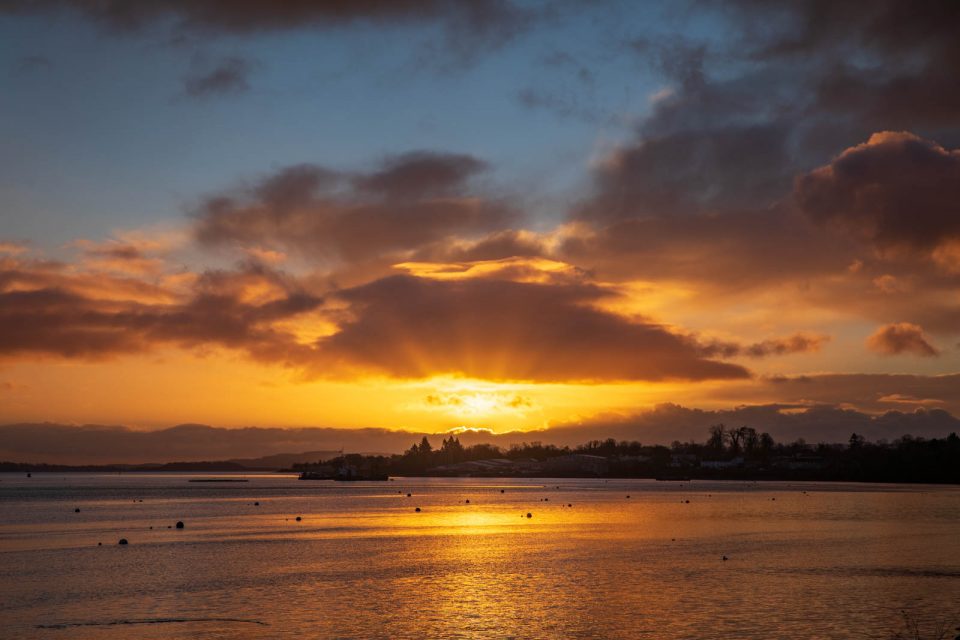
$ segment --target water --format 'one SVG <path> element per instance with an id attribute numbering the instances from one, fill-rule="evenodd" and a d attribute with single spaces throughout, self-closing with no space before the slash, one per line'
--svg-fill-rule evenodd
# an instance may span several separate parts
<path id="1" fill-rule="evenodd" d="M 888 638 L 903 627 L 904 610 L 930 635 L 938 624 L 960 625 L 960 488 L 927 486 L 620 480 L 399 479 L 377 483 L 302 482 L 290 475 L 248 475 L 246 483 L 189 483 L 200 474 L 34 474 L 0 474 L 0 637 L 5 638 L 810 638 Z"/>

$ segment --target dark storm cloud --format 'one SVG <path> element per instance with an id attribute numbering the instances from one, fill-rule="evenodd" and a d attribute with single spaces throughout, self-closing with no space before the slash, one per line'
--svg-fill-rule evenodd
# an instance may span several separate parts
<path id="1" fill-rule="evenodd" d="M 482 161 L 467 155 L 420 151 L 387 158 L 380 166 L 369 172 L 338 172 L 313 165 L 303 165 L 287 168 L 235 196 L 229 194 L 208 199 L 197 214 L 196 235 L 206 245 L 233 244 L 276 247 L 318 259 L 353 261 L 375 258 L 387 253 L 410 251 L 454 235 L 469 236 L 500 228 L 515 215 L 502 201 L 483 197 L 472 186 L 470 182 L 487 167 Z"/>
<path id="2" fill-rule="evenodd" d="M 337 294 L 348 303 L 353 319 L 344 323 L 336 334 L 322 340 L 318 347 L 323 361 L 398 377 L 416 378 L 448 373 L 498 380 L 574 381 L 579 380 L 698 380 L 748 377 L 748 372 L 740 366 L 711 360 L 701 354 L 701 346 L 692 338 L 672 333 L 662 326 L 642 320 L 632 320 L 588 306 L 609 295 L 598 288 L 585 284 L 550 285 L 492 280 L 435 281 L 397 275 Z"/>
<path id="3" fill-rule="evenodd" d="M 935 143 L 908 133 L 876 133 L 866 143 L 846 150 L 830 163 L 798 178 L 796 185 L 796 197 L 804 212 L 816 221 L 836 222 L 865 234 L 881 248 L 930 251 L 945 241 L 960 239 L 960 150 L 947 150 Z"/>
<path id="4" fill-rule="evenodd" d="M 872 350 L 883 355 L 889 355 L 910 354 L 925 357 L 932 357 L 937 356 L 941 353 L 928 340 L 921 327 L 910 323 L 902 322 L 881 327 L 867 339 L 867 346 Z"/>
<path id="5" fill-rule="evenodd" d="M 213 67 L 202 71 L 193 72 L 183 79 L 184 93 L 191 97 L 197 98 L 216 95 L 241 93 L 249 90 L 248 78 L 252 68 L 251 63 L 243 58 L 232 57 L 223 60 Z"/>

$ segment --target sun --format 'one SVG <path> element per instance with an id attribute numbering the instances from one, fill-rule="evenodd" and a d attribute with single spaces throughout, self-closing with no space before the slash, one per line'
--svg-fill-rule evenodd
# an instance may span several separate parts
<path id="1" fill-rule="evenodd" d="M 493 394 L 480 392 L 460 396 L 461 402 L 460 406 L 462 413 L 472 416 L 477 416 L 488 415 L 494 413 L 500 413 L 502 403 L 501 398 Z"/>
<path id="2" fill-rule="evenodd" d="M 424 398 L 423 405 L 429 410 L 443 413 L 451 417 L 469 421 L 474 420 L 510 416 L 521 417 L 536 409 L 536 404 L 520 386 L 491 383 L 481 381 L 444 380 L 435 382 L 434 390 Z"/>

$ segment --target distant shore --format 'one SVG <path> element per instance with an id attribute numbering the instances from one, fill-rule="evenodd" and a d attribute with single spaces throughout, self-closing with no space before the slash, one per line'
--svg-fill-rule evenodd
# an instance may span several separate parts
<path id="1" fill-rule="evenodd" d="M 935 484 L 960 484 L 960 438 L 955 432 L 943 439 L 916 438 L 906 435 L 891 442 L 870 442 L 854 432 L 845 444 L 776 443 L 770 435 L 746 426 L 731 428 L 721 424 L 710 427 L 707 442 L 674 442 L 670 447 L 609 439 L 591 441 L 574 448 L 539 443 L 515 445 L 507 450 L 488 444 L 463 446 L 455 435 L 444 438 L 440 447 L 434 448 L 426 436 L 402 454 L 384 455 L 342 454 L 310 462 L 280 463 L 277 456 L 252 460 L 182 461 L 159 464 L 70 465 L 0 461 L 0 473 L 149 473 L 164 472 L 209 473 L 250 473 L 297 472 L 305 481 L 340 480 L 382 480 L 393 477 L 558 478 L 631 478 L 670 481 L 703 480 L 766 481 L 812 481 Z"/>

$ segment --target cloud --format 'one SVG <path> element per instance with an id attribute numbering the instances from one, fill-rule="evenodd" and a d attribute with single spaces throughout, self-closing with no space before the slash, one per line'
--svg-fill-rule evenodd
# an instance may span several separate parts
<path id="1" fill-rule="evenodd" d="M 323 366 L 335 366 L 404 378 L 418 378 L 447 373 L 494 380 L 575 381 L 600 380 L 696 380 L 742 378 L 750 375 L 744 367 L 708 359 L 695 339 L 679 334 L 651 321 L 622 317 L 590 306 L 612 294 L 590 284 L 542 284 L 491 279 L 437 280 L 395 275 L 335 294 L 348 305 L 350 319 L 341 324 L 338 331 L 317 344 Z"/>
<path id="2" fill-rule="evenodd" d="M 795 194 L 803 211 L 816 221 L 837 223 L 867 236 L 881 249 L 903 249 L 929 252 L 946 241 L 960 239 L 960 150 L 949 151 L 937 144 L 906 132 L 884 132 L 874 134 L 866 143 L 847 149 L 829 164 L 800 177 L 796 184 Z"/>
<path id="3" fill-rule="evenodd" d="M 370 171 L 342 172 L 315 165 L 291 166 L 236 194 L 225 194 L 208 198 L 196 212 L 196 238 L 207 246 L 227 245 L 254 246 L 308 256 L 316 263 L 352 262 L 381 257 L 386 253 L 405 253 L 447 238 L 478 235 L 501 227 L 516 215 L 506 203 L 494 198 L 484 198 L 471 184 L 486 168 L 486 163 L 469 155 L 418 151 L 388 157 Z"/>
<path id="4" fill-rule="evenodd" d="M 940 355 L 940 351 L 931 344 L 920 326 L 905 322 L 882 326 L 866 340 L 868 348 L 877 353 L 885 355 L 911 354 L 926 357 L 934 357 Z"/>
<path id="5" fill-rule="evenodd" d="M 705 345 L 705 353 L 728 358 L 738 356 L 743 356 L 755 358 L 801 353 L 817 353 L 825 343 L 830 340 L 830 336 L 799 333 L 785 338 L 768 339 L 749 345 L 742 345 L 734 343 L 716 341 Z"/>
<path id="6" fill-rule="evenodd" d="M 424 151 L 414 151 L 387 158 L 379 169 L 369 173 L 354 176 L 352 181 L 356 190 L 360 193 L 366 193 L 398 200 L 415 200 L 456 195 L 470 178 L 488 168 L 486 163 L 472 156 L 461 154 L 440 153 Z"/>
<path id="7" fill-rule="evenodd" d="M 172 274 L 160 269 L 137 275 L 133 268 L 119 276 L 110 276 L 100 257 L 135 262 L 142 256 L 134 246 L 107 243 L 89 246 L 83 267 L 7 259 L 0 271 L 0 358 L 15 359 L 50 357 L 99 360 L 125 354 L 148 353 L 163 345 L 190 350 L 216 348 L 235 350 L 256 361 L 294 368 L 306 378 L 348 379 L 373 375 L 412 379 L 448 375 L 491 379 L 559 382 L 653 380 L 725 380 L 749 378 L 750 374 L 743 366 L 721 361 L 739 354 L 756 357 L 816 349 L 822 338 L 801 335 L 744 346 L 703 342 L 693 335 L 640 316 L 627 316 L 605 308 L 622 297 L 616 288 L 594 284 L 586 273 L 566 264 L 539 258 L 519 258 L 454 264 L 408 263 L 397 266 L 408 273 L 319 293 L 308 279 L 295 277 L 262 263 L 247 262 L 234 269 Z"/>
<path id="8" fill-rule="evenodd" d="M 933 398 L 920 398 L 908 395 L 900 394 L 891 394 L 878 398 L 878 402 L 896 404 L 901 404 L 911 406 L 939 406 L 945 404 L 944 400 Z"/>
<path id="9" fill-rule="evenodd" d="M 600 123 L 613 121 L 613 117 L 593 104 L 586 104 L 580 97 L 577 92 L 564 92 L 560 93 L 543 89 L 528 87 L 520 90 L 517 94 L 517 100 L 521 106 L 533 110 L 544 110 L 552 113 L 562 118 L 569 118 L 583 121 L 589 123 Z"/>
<path id="10" fill-rule="evenodd" d="M 746 0 L 738 3 L 737 19 L 744 25 L 744 42 L 754 59 L 771 60 L 801 66 L 808 80 L 817 110 L 846 115 L 872 127 L 952 126 L 960 122 L 960 89 L 954 79 L 960 71 L 960 44 L 955 36 L 960 26 L 960 15 L 955 4 L 947 0 L 919 4 L 905 0 L 882 0 L 861 5 L 806 0 L 792 3 L 768 3 Z"/>
<path id="11" fill-rule="evenodd" d="M 555 255 L 605 279 L 624 280 L 670 280 L 694 283 L 699 290 L 734 295 L 770 286 L 784 287 L 844 271 L 851 261 L 851 243 L 849 239 L 824 233 L 801 215 L 775 210 L 727 212 L 723 214 L 657 215 L 639 216 L 610 221 L 581 221 L 571 226 L 560 242 Z"/>
<path id="12" fill-rule="evenodd" d="M 532 26 L 543 13 L 519 6 L 509 0 L 473 0 L 469 2 L 447 2 L 443 0 L 330 0 L 275 2 L 270 0 L 152 0 L 145 2 L 129 2 L 125 0 L 5 0 L 0 6 L 0 12 L 16 14 L 55 14 L 66 11 L 79 14 L 116 33 L 132 33 L 155 27 L 173 27 L 177 34 L 204 37 L 215 35 L 249 35 L 296 30 L 324 30 L 363 25 L 384 27 L 431 26 L 439 28 L 444 34 L 442 46 L 446 53 L 461 59 L 481 50 L 497 47 Z"/>
<path id="13" fill-rule="evenodd" d="M 250 89 L 248 79 L 252 69 L 252 65 L 248 60 L 238 57 L 231 57 L 223 60 L 211 68 L 201 71 L 196 71 L 187 76 L 183 80 L 184 91 L 185 95 L 195 98 L 210 97 L 208 96 L 243 93 Z"/>
<path id="14" fill-rule="evenodd" d="M 241 350 L 256 359 L 291 365 L 302 359 L 305 350 L 290 331 L 279 328 L 278 323 L 318 309 L 323 300 L 301 289 L 295 280 L 265 267 L 251 264 L 235 271 L 207 271 L 187 279 L 171 277 L 170 284 L 148 284 L 132 278 L 107 277 L 96 271 L 77 273 L 58 265 L 7 262 L 0 271 L 0 358 L 51 356 L 67 358 L 102 359 L 120 354 L 148 352 L 162 343 L 188 348 L 219 346 Z"/>
<path id="15" fill-rule="evenodd" d="M 758 124 L 678 131 L 667 134 L 644 136 L 634 143 L 620 147 L 601 162 L 595 175 L 597 194 L 585 204 L 582 215 L 590 218 L 623 219 L 655 215 L 700 213 L 770 204 L 784 193 L 789 181 L 785 168 L 790 164 L 787 154 L 785 129 L 780 124 Z"/>
<path id="16" fill-rule="evenodd" d="M 23 243 L 0 240 L 0 255 L 6 254 L 9 255 L 16 255 L 24 253 L 29 250 L 27 245 Z"/>
<path id="17" fill-rule="evenodd" d="M 149 256 L 142 247 L 132 243 L 114 240 L 109 242 L 97 244 L 85 241 L 78 241 L 73 244 L 84 249 L 84 264 L 89 268 L 125 274 L 138 275 L 157 275 L 163 270 L 163 262 L 160 258 Z"/>
<path id="18" fill-rule="evenodd" d="M 728 385 L 711 396 L 713 401 L 739 403 L 744 401 L 794 404 L 800 406 L 830 405 L 851 407 L 864 412 L 877 414 L 888 410 L 890 398 L 917 398 L 936 399 L 941 402 L 943 408 L 960 415 L 960 374 L 929 375 L 860 373 L 833 373 L 804 375 L 759 377 L 747 382 Z"/>

